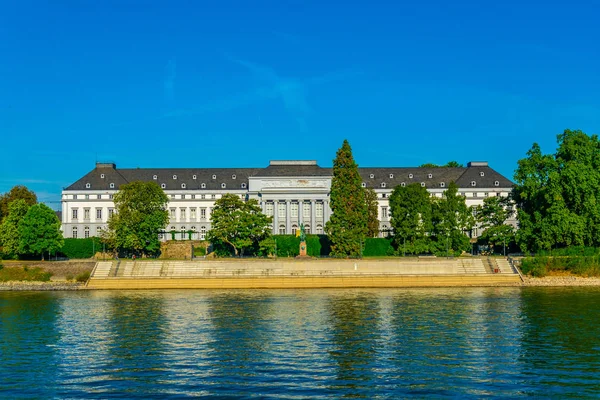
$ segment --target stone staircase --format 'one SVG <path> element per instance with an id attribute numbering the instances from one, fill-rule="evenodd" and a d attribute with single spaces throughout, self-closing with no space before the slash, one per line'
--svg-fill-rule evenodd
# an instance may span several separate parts
<path id="1" fill-rule="evenodd" d="M 495 259 L 498 270 L 498 273 L 507 274 L 514 274 L 515 272 L 509 262 L 506 258 L 497 258 Z"/>
<path id="2" fill-rule="evenodd" d="M 93 276 L 99 278 L 104 278 L 108 277 L 111 271 L 113 265 L 112 261 L 101 261 L 103 262 L 98 262 L 93 272 Z"/>
<path id="3" fill-rule="evenodd" d="M 459 260 L 460 264 L 459 271 L 460 271 L 466 274 L 484 274 L 489 273 L 485 266 L 482 260 L 478 258 L 474 258 L 472 259 L 467 259 Z M 462 270 L 460 269 L 462 266 Z"/>

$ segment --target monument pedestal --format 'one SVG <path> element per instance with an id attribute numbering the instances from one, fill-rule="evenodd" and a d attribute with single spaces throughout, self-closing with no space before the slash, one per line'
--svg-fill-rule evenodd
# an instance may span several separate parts
<path id="1" fill-rule="evenodd" d="M 307 253 L 307 248 L 305 240 L 300 243 L 299 250 L 299 255 L 295 257 L 297 258 L 295 259 L 310 259 L 313 257 L 308 256 Z"/>

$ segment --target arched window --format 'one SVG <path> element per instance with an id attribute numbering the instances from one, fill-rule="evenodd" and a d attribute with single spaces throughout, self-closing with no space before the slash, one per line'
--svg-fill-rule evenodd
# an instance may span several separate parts
<path id="1" fill-rule="evenodd" d="M 182 189 L 185 189 L 186 188 L 186 184 L 184 183 L 182 183 L 181 186 Z"/>
<path id="2" fill-rule="evenodd" d="M 153 180 L 157 180 L 157 175 L 153 175 Z"/>
<path id="3" fill-rule="evenodd" d="M 310 231 L 310 226 L 309 224 L 305 224 L 304 229 L 305 227 L 305 233 L 308 234 L 312 231 Z"/>
<path id="4" fill-rule="evenodd" d="M 280 225 L 279 228 L 279 234 L 283 235 L 286 234 L 286 230 L 285 225 Z"/>
<path id="5" fill-rule="evenodd" d="M 173 175 L 173 179 L 176 180 L 177 179 L 177 175 Z"/>
<path id="6" fill-rule="evenodd" d="M 197 175 L 193 175 L 192 178 L 194 180 L 198 179 L 197 178 Z"/>
<path id="7" fill-rule="evenodd" d="M 111 189 L 115 187 L 114 183 L 110 183 L 109 186 Z"/>
<path id="8" fill-rule="evenodd" d="M 221 188 L 224 188 L 222 189 L 226 188 L 226 184 L 224 183 L 222 183 L 221 186 Z"/>
<path id="9" fill-rule="evenodd" d="M 323 234 L 323 229 L 322 225 L 317 225 L 316 228 L 316 234 L 320 235 Z"/>
<path id="10" fill-rule="evenodd" d="M 206 184 L 204 183 L 202 183 L 201 186 L 202 189 L 206 188 Z"/>
<path id="11" fill-rule="evenodd" d="M 72 236 L 73 238 L 77 238 L 78 236 L 78 229 L 77 227 L 73 227 L 72 230 Z"/>
<path id="12" fill-rule="evenodd" d="M 161 184 L 161 188 L 164 189 L 166 188 L 166 184 L 162 183 L 164 184 Z"/>
<path id="13" fill-rule="evenodd" d="M 366 183 L 364 182 L 360 184 L 362 185 L 361 186 L 364 188 L 366 187 Z"/>

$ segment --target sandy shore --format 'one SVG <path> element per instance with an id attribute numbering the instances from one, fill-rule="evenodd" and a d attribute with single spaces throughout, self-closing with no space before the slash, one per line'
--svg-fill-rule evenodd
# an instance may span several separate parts
<path id="1" fill-rule="evenodd" d="M 540 278 L 529 277 L 525 276 L 524 279 L 523 286 L 600 286 L 600 278 L 596 277 L 589 277 L 589 278 L 574 276 L 548 276 Z"/>
<path id="2" fill-rule="evenodd" d="M 0 291 L 68 291 L 85 289 L 85 283 L 60 281 L 48 282 L 32 282 L 12 281 L 7 282 L 0 282 Z"/>

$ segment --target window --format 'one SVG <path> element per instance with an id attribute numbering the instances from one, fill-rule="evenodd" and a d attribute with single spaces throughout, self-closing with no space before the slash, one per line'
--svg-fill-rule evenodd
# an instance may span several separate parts
<path id="1" fill-rule="evenodd" d="M 84 229 L 84 238 L 89 238 L 90 234 L 90 230 L 88 226 L 87 225 Z"/>
<path id="2" fill-rule="evenodd" d="M 202 189 L 206 188 L 206 184 L 204 183 L 202 183 L 201 186 Z"/>
<path id="3" fill-rule="evenodd" d="M 77 227 L 73 227 L 72 230 L 72 236 L 73 238 L 77 238 L 78 236 Z"/>
<path id="4" fill-rule="evenodd" d="M 388 227 L 387 225 L 383 225 L 382 228 L 382 236 L 384 237 L 388 237 L 389 235 Z"/>
<path id="5" fill-rule="evenodd" d="M 198 179 L 197 178 L 197 175 L 193 175 L 192 178 L 194 180 Z"/>
<path id="6" fill-rule="evenodd" d="M 474 187 L 476 186 L 476 181 L 471 181 L 471 186 Z"/>
<path id="7" fill-rule="evenodd" d="M 180 219 L 182 220 L 186 219 L 186 208 L 180 208 Z"/>
<path id="8" fill-rule="evenodd" d="M 84 211 L 84 218 L 85 220 L 89 220 L 90 218 L 90 210 L 89 208 L 85 208 Z"/>
<path id="9" fill-rule="evenodd" d="M 88 194 L 86 194 L 85 197 L 86 200 L 90 200 L 88 199 L 90 198 Z"/>
<path id="10" fill-rule="evenodd" d="M 72 210 L 72 219 L 77 220 L 78 218 L 78 209 L 74 208 Z"/>
<path id="11" fill-rule="evenodd" d="M 153 175 L 153 180 L 157 180 L 157 175 Z"/>
<path id="12" fill-rule="evenodd" d="M 266 204 L 265 211 L 267 216 L 273 216 L 274 214 L 274 204 L 271 202 L 267 202 Z"/>
<path id="13" fill-rule="evenodd" d="M 173 175 L 173 179 L 176 180 L 177 179 L 177 175 Z"/>
<path id="14" fill-rule="evenodd" d="M 305 231 L 307 234 L 310 233 L 310 226 L 309 224 L 305 224 Z"/>
<path id="15" fill-rule="evenodd" d="M 401 187 L 405 187 L 406 186 L 405 182 L 401 182 Z"/>
<path id="16" fill-rule="evenodd" d="M 389 178 L 392 179 L 394 178 L 394 175 L 393 174 L 389 174 Z"/>
<path id="17" fill-rule="evenodd" d="M 166 184 L 162 183 L 164 184 L 161 184 L 161 188 L 164 189 L 166 188 Z"/>
<path id="18" fill-rule="evenodd" d="M 232 176 L 232 179 L 236 180 L 234 179 L 236 179 L 236 175 L 234 173 Z"/>
<path id="19" fill-rule="evenodd" d="M 311 204 L 309 203 L 304 203 L 303 206 L 303 219 L 306 220 L 310 219 L 311 209 Z"/>
<path id="20" fill-rule="evenodd" d="M 192 194 L 191 197 L 191 199 L 195 199 L 195 194 Z"/>
<path id="21" fill-rule="evenodd" d="M 316 203 L 316 217 L 323 217 L 323 208 L 324 204 L 322 203 Z"/>
<path id="22" fill-rule="evenodd" d="M 316 228 L 316 234 L 321 235 L 319 234 L 323 234 L 323 229 L 322 225 L 317 225 Z"/>
<path id="23" fill-rule="evenodd" d="M 409 174 L 408 176 L 410 180 L 411 179 L 413 178 L 413 174 Z"/>
<path id="24" fill-rule="evenodd" d="M 201 196 L 202 201 L 203 200 L 207 197 L 203 194 Z"/>
<path id="25" fill-rule="evenodd" d="M 440 182 L 440 187 L 444 188 L 445 186 L 445 182 Z"/>
<path id="26" fill-rule="evenodd" d="M 214 180 L 216 179 L 216 175 L 214 173 L 212 176 L 213 181 Z"/>
<path id="27" fill-rule="evenodd" d="M 297 218 L 298 216 L 298 210 L 299 204 L 294 202 L 295 203 L 291 203 L 291 217 L 293 218 Z M 292 232 L 293 234 L 296 232 Z"/>
<path id="28" fill-rule="evenodd" d="M 242 189 L 245 189 L 246 187 L 246 183 L 242 183 L 241 186 Z"/>
<path id="29" fill-rule="evenodd" d="M 295 223 L 293 226 L 292 224 L 292 235 L 296 235 L 297 229 L 298 231 L 298 227 Z"/>
<path id="30" fill-rule="evenodd" d="M 374 174 L 370 174 L 369 177 L 372 179 L 375 177 Z"/>
<path id="31" fill-rule="evenodd" d="M 113 208 L 109 208 L 108 210 L 108 214 L 109 218 L 113 216 L 114 212 L 114 209 Z"/>
<path id="32" fill-rule="evenodd" d="M 278 203 L 278 217 L 281 218 L 285 218 L 285 207 L 286 207 L 285 203 Z"/>
<path id="33" fill-rule="evenodd" d="M 206 236 L 206 228 L 205 226 L 201 226 L 200 231 L 200 238 L 201 240 L 205 240 Z"/>
<path id="34" fill-rule="evenodd" d="M 494 187 L 495 185 L 496 187 L 500 185 L 499 181 L 495 181 L 494 183 Z"/>
<path id="35" fill-rule="evenodd" d="M 381 214 L 382 218 L 387 218 L 388 216 L 388 208 L 386 207 L 381 207 Z"/>
<path id="36" fill-rule="evenodd" d="M 101 220 L 102 218 L 102 208 L 96 208 L 96 218 L 97 220 Z"/>
<path id="37" fill-rule="evenodd" d="M 384 182 L 382 182 L 381 185 L 382 188 L 385 188 L 386 187 L 386 183 Z"/>
<path id="38" fill-rule="evenodd" d="M 216 195 L 214 194 L 212 194 L 211 197 L 211 199 L 216 199 Z"/>
<path id="39" fill-rule="evenodd" d="M 109 186 L 111 189 L 115 187 L 114 183 L 110 183 Z"/>
<path id="40" fill-rule="evenodd" d="M 175 194 L 172 194 L 170 195 L 171 199 L 175 199 Z"/>
<path id="41" fill-rule="evenodd" d="M 421 187 L 425 187 L 426 186 L 425 182 L 421 182 Z"/>
<path id="42" fill-rule="evenodd" d="M 181 186 L 182 189 L 185 189 L 186 188 L 186 184 L 184 183 L 182 183 Z"/>
<path id="43" fill-rule="evenodd" d="M 112 200 L 113 200 L 114 195 L 113 194 L 109 194 L 109 199 Z"/>
<path id="44" fill-rule="evenodd" d="M 86 188 L 89 188 L 87 189 L 91 188 L 91 184 L 90 183 L 86 183 Z"/>
<path id="45" fill-rule="evenodd" d="M 200 211 L 200 218 L 202 219 L 206 219 L 206 210 L 207 212 L 206 208 L 201 208 Z"/>
<path id="46" fill-rule="evenodd" d="M 280 225 L 279 228 L 279 233 L 280 235 L 284 235 L 286 233 L 285 230 L 285 225 Z"/>
<path id="47" fill-rule="evenodd" d="M 102 180 L 103 179 L 105 178 L 105 174 L 101 174 L 100 176 Z"/>
<path id="48" fill-rule="evenodd" d="M 480 174 L 481 177 L 485 177 L 483 176 L 485 175 L 483 171 L 481 171 Z"/>
<path id="49" fill-rule="evenodd" d="M 170 217 L 173 221 L 176 217 L 176 210 L 175 208 L 171 208 L 170 211 Z"/>
<path id="50" fill-rule="evenodd" d="M 190 209 L 190 218 L 194 220 L 196 219 L 196 209 L 197 208 L 193 207 L 191 208 Z"/>
<path id="51" fill-rule="evenodd" d="M 224 188 L 222 189 L 226 188 L 226 184 L 224 183 L 222 183 L 221 186 L 221 188 Z"/>
<path id="52" fill-rule="evenodd" d="M 433 176 L 430 172 L 428 175 L 429 180 L 430 179 L 434 177 Z"/>
<path id="53" fill-rule="evenodd" d="M 97 195 L 97 199 L 101 199 L 102 196 L 99 194 Z"/>
<path id="54" fill-rule="evenodd" d="M 361 186 L 364 188 L 366 187 L 366 183 L 364 182 L 360 184 L 362 185 Z"/>

